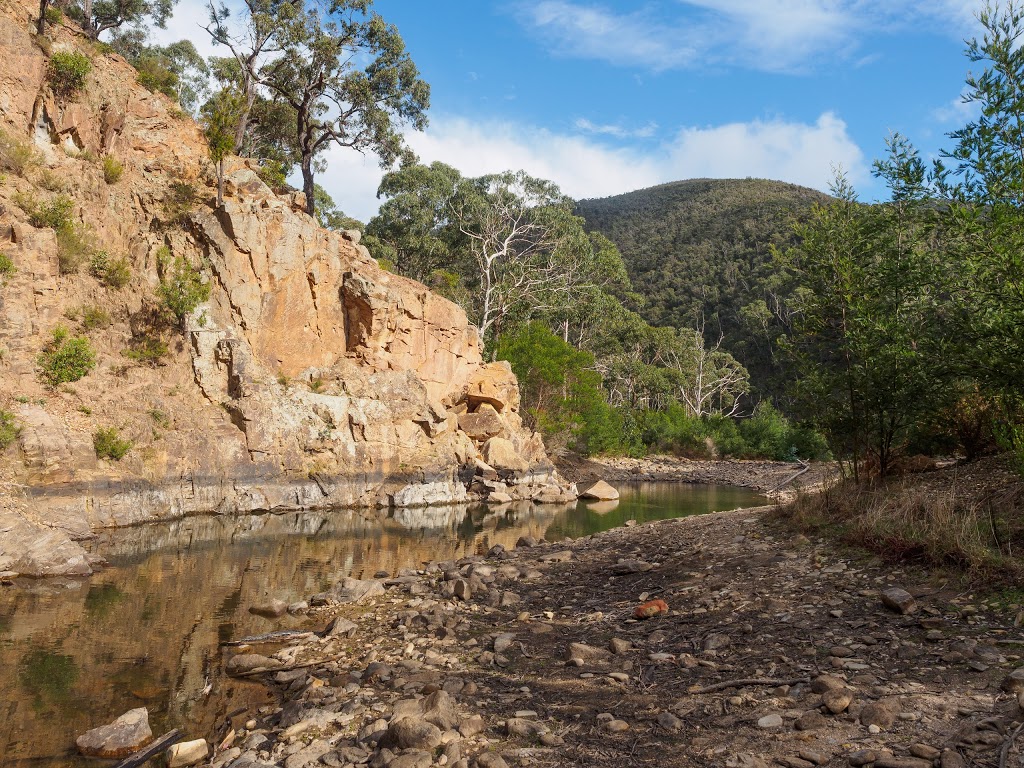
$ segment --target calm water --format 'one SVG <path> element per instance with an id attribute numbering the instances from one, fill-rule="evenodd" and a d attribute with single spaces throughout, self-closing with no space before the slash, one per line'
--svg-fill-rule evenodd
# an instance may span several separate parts
<path id="1" fill-rule="evenodd" d="M 254 710 L 269 700 L 261 685 L 222 677 L 219 642 L 282 628 L 308 628 L 301 618 L 264 619 L 248 613 L 249 606 L 275 598 L 293 602 L 325 589 L 343 576 L 369 577 L 378 571 L 420 566 L 423 562 L 483 553 L 498 542 L 510 548 L 522 534 L 552 540 L 583 536 L 621 525 L 630 518 L 641 522 L 762 504 L 765 498 L 746 489 L 678 484 L 641 484 L 621 487 L 621 501 L 538 507 L 526 504 L 499 509 L 458 507 L 398 511 L 385 520 L 349 511 L 237 517 L 203 517 L 109 532 L 94 543 L 111 565 L 90 579 L 25 581 L 0 588 L 0 762 L 5 766 L 78 766 L 72 747 L 76 736 L 131 709 L 146 705 L 155 734 L 181 725 L 190 738 L 202 736 L 228 713 L 244 706 Z"/>

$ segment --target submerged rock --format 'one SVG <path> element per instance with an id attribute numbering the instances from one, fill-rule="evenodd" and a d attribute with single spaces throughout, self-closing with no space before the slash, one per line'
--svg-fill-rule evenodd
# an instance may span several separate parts
<path id="1" fill-rule="evenodd" d="M 144 707 L 131 710 L 118 718 L 112 723 L 95 728 L 78 737 L 75 744 L 81 754 L 89 757 L 112 758 L 121 758 L 129 755 L 152 741 L 153 736 L 148 720 L 148 710 Z"/>

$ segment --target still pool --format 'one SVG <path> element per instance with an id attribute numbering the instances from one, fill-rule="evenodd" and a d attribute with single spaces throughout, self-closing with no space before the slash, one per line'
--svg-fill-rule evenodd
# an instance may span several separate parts
<path id="1" fill-rule="evenodd" d="M 111 565 L 89 579 L 20 580 L 0 588 L 0 760 L 4 766 L 51 768 L 91 764 L 75 757 L 73 740 L 84 731 L 107 722 L 131 708 L 146 706 L 156 735 L 177 726 L 191 738 L 203 737 L 228 714 L 243 708 L 254 711 L 270 701 L 261 684 L 228 679 L 221 674 L 221 642 L 252 634 L 310 626 L 303 617 L 263 618 L 248 613 L 249 606 L 278 598 L 290 603 L 326 589 L 343 576 L 370 577 L 375 573 L 483 553 L 498 543 L 511 549 L 523 534 L 553 541 L 584 536 L 635 521 L 642 522 L 764 504 L 764 497 L 745 488 L 670 483 L 622 485 L 620 501 L 537 507 L 527 503 L 497 508 L 458 506 L 396 511 L 386 518 L 347 510 L 236 517 L 207 516 L 104 532 L 91 544 Z"/>

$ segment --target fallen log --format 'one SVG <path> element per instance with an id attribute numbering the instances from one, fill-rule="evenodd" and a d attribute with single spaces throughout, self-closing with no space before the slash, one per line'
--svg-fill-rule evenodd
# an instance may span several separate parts
<path id="1" fill-rule="evenodd" d="M 147 746 L 126 758 L 114 768 L 137 768 L 159 754 L 165 751 L 170 747 L 183 738 L 182 732 L 178 729 L 174 729 L 152 742 Z"/>
<path id="2" fill-rule="evenodd" d="M 790 679 L 752 678 L 729 680 L 703 687 L 691 688 L 688 693 L 695 694 L 702 694 L 714 692 L 734 687 L 763 686 L 773 686 L 794 685 L 802 683 L 808 683 L 810 679 L 805 677 Z"/>

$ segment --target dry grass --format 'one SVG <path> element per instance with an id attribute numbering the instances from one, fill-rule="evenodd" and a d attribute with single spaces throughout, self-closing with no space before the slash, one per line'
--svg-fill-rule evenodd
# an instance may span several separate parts
<path id="1" fill-rule="evenodd" d="M 951 567 L 964 573 L 971 579 L 1013 581 L 1024 577 L 1024 502 L 1020 488 L 1013 486 L 996 493 L 957 482 L 924 484 L 918 475 L 882 484 L 857 484 L 850 480 L 842 481 L 816 494 L 803 494 L 791 503 L 778 509 L 777 517 L 802 531 L 831 532 L 847 543 L 859 546 L 892 561 L 916 561 L 935 566 Z"/>

